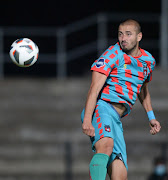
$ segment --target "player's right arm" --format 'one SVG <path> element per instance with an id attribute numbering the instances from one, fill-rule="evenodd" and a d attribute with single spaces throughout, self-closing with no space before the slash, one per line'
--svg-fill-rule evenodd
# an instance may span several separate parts
<path id="1" fill-rule="evenodd" d="M 95 130 L 93 126 L 92 125 L 92 117 L 96 104 L 98 96 L 107 78 L 108 77 L 104 74 L 94 71 L 92 73 L 92 80 L 88 94 L 85 107 L 85 111 L 83 123 L 82 125 L 83 133 L 87 135 L 92 137 L 95 136 Z"/>
<path id="2" fill-rule="evenodd" d="M 118 59 L 118 53 L 117 48 L 119 48 L 117 44 L 115 48 L 115 46 L 111 46 L 107 49 L 105 51 L 100 57 L 99 59 L 98 59 L 93 63 L 91 68 L 92 72 L 92 80 L 88 94 L 85 107 L 85 112 L 82 127 L 84 135 L 85 134 L 92 137 L 95 136 L 95 130 L 93 126 L 92 125 L 92 118 L 93 114 L 97 101 L 98 96 L 105 83 L 106 80 L 112 70 L 115 66 L 116 62 Z"/>

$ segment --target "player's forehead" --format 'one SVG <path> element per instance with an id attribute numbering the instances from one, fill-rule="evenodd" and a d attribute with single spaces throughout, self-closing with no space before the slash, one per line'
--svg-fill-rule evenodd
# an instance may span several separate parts
<path id="1" fill-rule="evenodd" d="M 122 24 L 124 25 L 121 24 L 118 29 L 119 32 L 136 32 L 137 31 L 137 27 L 133 24 Z"/>

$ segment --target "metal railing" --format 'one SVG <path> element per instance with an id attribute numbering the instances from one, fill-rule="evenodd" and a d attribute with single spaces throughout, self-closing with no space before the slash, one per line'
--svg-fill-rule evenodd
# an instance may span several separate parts
<path id="1" fill-rule="evenodd" d="M 165 21 L 160 21 L 160 14 L 152 13 L 148 14 L 148 13 L 101 13 L 76 22 L 71 24 L 66 25 L 63 27 L 56 28 L 42 27 L 0 27 L 0 77 L 4 77 L 4 72 L 3 65 L 6 60 L 9 59 L 8 54 L 4 54 L 4 36 L 16 36 L 20 37 L 39 36 L 47 37 L 52 36 L 56 38 L 56 48 L 54 53 L 44 54 L 40 50 L 39 63 L 56 63 L 56 70 L 57 74 L 55 75 L 59 78 L 62 77 L 62 78 L 67 76 L 67 62 L 68 62 L 81 57 L 89 53 L 93 52 L 97 52 L 98 56 L 107 48 L 108 44 L 109 37 L 107 32 L 108 28 L 108 23 L 118 23 L 127 18 L 132 18 L 142 22 L 148 23 L 155 22 L 160 24 L 160 22 L 162 23 Z M 78 34 L 80 30 L 87 30 L 87 28 L 96 25 L 97 29 L 97 40 L 90 42 L 74 48 L 70 50 L 67 50 L 67 37 L 74 33 L 78 32 Z M 159 49 L 159 40 L 161 43 L 161 47 L 167 48 L 167 46 L 165 47 L 165 41 L 163 37 L 167 33 L 162 31 L 161 39 L 150 39 L 152 40 L 147 39 L 143 40 L 145 42 L 146 46 Z M 166 57 L 167 59 L 167 54 L 163 54 L 165 55 L 160 57 L 165 60 L 160 60 L 160 62 L 165 62 Z M 111 39 L 109 40 L 113 42 L 118 39 Z M 164 27 L 160 25 L 160 29 Z M 155 46 L 153 45 L 155 42 Z"/>

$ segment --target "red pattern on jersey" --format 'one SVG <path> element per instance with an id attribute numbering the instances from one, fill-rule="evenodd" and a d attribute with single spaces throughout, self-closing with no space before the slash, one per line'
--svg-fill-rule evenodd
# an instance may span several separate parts
<path id="1" fill-rule="evenodd" d="M 136 58 L 138 67 L 143 67 L 143 64 L 137 59 Z"/>
<path id="2" fill-rule="evenodd" d="M 106 101 L 111 102 L 111 100 L 106 98 L 102 98 L 102 100 Z"/>
<path id="3" fill-rule="evenodd" d="M 111 50 L 115 47 L 113 46 L 112 46 L 108 49 Z"/>
<path id="4" fill-rule="evenodd" d="M 112 53 L 109 57 L 112 59 L 116 56 L 116 55 Z"/>
<path id="5" fill-rule="evenodd" d="M 119 67 L 119 60 L 120 59 L 116 60 L 116 63 Z"/>
<path id="6" fill-rule="evenodd" d="M 119 101 L 119 103 L 126 103 L 126 101 Z"/>
<path id="7" fill-rule="evenodd" d="M 113 85 L 115 86 L 116 93 L 117 92 L 120 94 L 124 95 L 122 86 L 121 86 L 117 84 Z"/>
<path id="8" fill-rule="evenodd" d="M 118 72 L 117 68 L 114 68 L 111 72 L 110 74 L 117 75 L 118 73 Z"/>
<path id="9" fill-rule="evenodd" d="M 138 72 L 138 79 L 142 81 L 143 81 L 144 77 L 143 72 Z"/>
<path id="10" fill-rule="evenodd" d="M 112 78 L 112 82 L 120 83 L 119 82 L 119 81 L 117 77 L 112 77 L 111 80 Z"/>
<path id="11" fill-rule="evenodd" d="M 126 54 L 122 55 L 124 56 L 125 65 L 126 64 L 130 65 L 131 63 L 131 58 L 127 55 Z"/>
<path id="12" fill-rule="evenodd" d="M 133 99 L 133 93 L 134 95 L 133 90 L 132 86 L 131 88 L 132 83 L 127 81 L 125 83 L 127 87 L 128 91 L 129 89 L 128 95 L 131 100 Z"/>
<path id="13" fill-rule="evenodd" d="M 109 59 L 105 59 L 105 61 L 107 64 L 110 60 Z"/>
<path id="14" fill-rule="evenodd" d="M 106 51 L 103 55 L 105 56 L 109 51 Z"/>
<path id="15" fill-rule="evenodd" d="M 148 56 L 146 53 L 144 49 L 140 49 L 142 53 L 143 56 Z"/>
<path id="16" fill-rule="evenodd" d="M 132 74 L 131 70 L 127 69 L 125 69 L 125 77 L 127 77 L 132 78 Z"/>
<path id="17" fill-rule="evenodd" d="M 109 91 L 109 85 L 106 86 L 106 88 L 105 86 L 102 92 L 102 93 L 109 94 L 110 94 Z"/>
<path id="18" fill-rule="evenodd" d="M 122 50 L 120 46 L 119 42 L 117 42 L 118 46 L 119 46 L 120 50 Z"/>
<path id="19" fill-rule="evenodd" d="M 116 49 L 115 53 L 118 54 L 118 51 Z"/>
<path id="20" fill-rule="evenodd" d="M 127 101 L 128 102 L 124 101 L 119 101 L 119 103 L 125 103 L 129 104 L 130 108 L 131 110 L 133 105 L 132 103 L 131 105 L 131 103 Z M 118 94 L 117 96 L 120 98 L 121 98 Z"/>
<path id="21" fill-rule="evenodd" d="M 99 72 L 105 74 L 107 76 L 108 76 L 111 70 L 109 67 L 106 72 L 106 70 L 104 70 L 105 65 L 99 68 L 96 67 L 96 65 L 92 67 L 91 70 Z"/>
<path id="22" fill-rule="evenodd" d="M 149 61 L 144 61 L 146 62 L 148 67 L 151 73 L 152 70 L 151 67 L 151 62 Z"/>
<path id="23" fill-rule="evenodd" d="M 140 92 L 140 89 L 142 85 L 140 84 L 138 84 L 137 89 L 137 94 L 141 93 Z"/>
<path id="24" fill-rule="evenodd" d="M 113 68 L 115 65 L 116 64 L 112 64 L 111 66 L 112 70 Z"/>

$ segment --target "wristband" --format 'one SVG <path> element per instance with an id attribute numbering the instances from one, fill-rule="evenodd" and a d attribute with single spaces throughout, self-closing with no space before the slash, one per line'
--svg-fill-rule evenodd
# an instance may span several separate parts
<path id="1" fill-rule="evenodd" d="M 153 120 L 151 119 L 156 119 L 153 111 L 148 111 L 147 113 L 149 121 Z"/>

